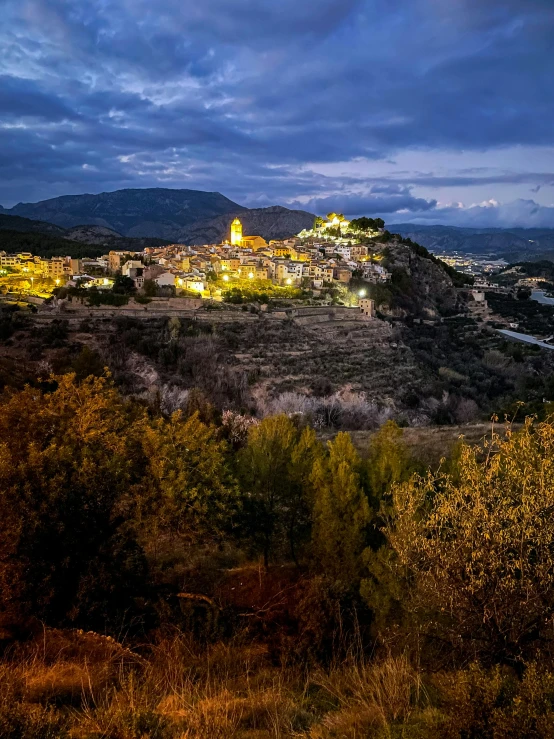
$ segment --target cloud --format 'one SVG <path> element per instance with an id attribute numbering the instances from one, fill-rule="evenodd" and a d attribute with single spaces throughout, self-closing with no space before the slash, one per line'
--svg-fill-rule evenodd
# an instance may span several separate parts
<path id="1" fill-rule="evenodd" d="M 550 0 L 451 0 L 400 0 L 392 5 L 384 0 L 285 0 L 277 4 L 270 0 L 103 0 L 4 0 L 0 44 L 0 201 L 5 205 L 68 193 L 157 185 L 218 190 L 241 202 L 299 202 L 319 211 L 332 201 L 331 209 L 352 213 L 434 213 L 446 187 L 493 196 L 503 187 L 520 188 L 518 196 L 532 188 L 538 199 L 546 198 L 544 187 L 554 182 L 551 121 L 554 116 L 554 77 L 550 71 L 554 8 Z M 418 151 L 429 165 L 390 177 L 383 170 L 384 163 L 399 159 L 405 151 Z M 439 170 L 433 163 L 440 152 L 455 152 L 468 160 L 465 169 Z M 544 171 L 517 159 L 517 146 L 544 150 Z M 487 166 L 487 157 L 499 149 L 512 152 L 503 169 Z M 318 166 L 339 163 L 343 170 L 332 176 L 318 175 Z M 368 164 L 364 175 L 354 172 L 360 159 Z"/>
<path id="2" fill-rule="evenodd" d="M 339 212 L 349 216 L 365 215 L 370 216 L 382 215 L 384 217 L 389 214 L 404 213 L 412 214 L 435 209 L 437 204 L 437 200 L 428 200 L 412 196 L 409 192 L 393 193 L 382 195 L 369 192 L 365 194 L 342 194 L 319 198 L 312 198 L 303 202 L 293 201 L 289 207 L 301 208 L 319 214 L 330 212 Z"/>
<path id="3" fill-rule="evenodd" d="M 456 225 L 470 227 L 491 227 L 504 228 L 521 227 L 554 228 L 554 206 L 542 206 L 533 200 L 525 199 L 518 199 L 512 202 L 502 203 L 490 201 L 465 207 L 460 204 L 454 204 L 424 213 L 413 214 L 410 218 L 405 219 L 395 215 L 394 222 L 399 223 L 405 220 L 414 223 L 418 223 Z"/>

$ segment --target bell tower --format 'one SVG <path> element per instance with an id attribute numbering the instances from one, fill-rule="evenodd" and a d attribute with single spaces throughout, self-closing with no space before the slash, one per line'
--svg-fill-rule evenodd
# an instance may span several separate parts
<path id="1" fill-rule="evenodd" d="M 230 236 L 230 240 L 232 245 L 240 245 L 242 241 L 243 231 L 241 221 L 237 218 L 235 218 L 231 225 Z"/>

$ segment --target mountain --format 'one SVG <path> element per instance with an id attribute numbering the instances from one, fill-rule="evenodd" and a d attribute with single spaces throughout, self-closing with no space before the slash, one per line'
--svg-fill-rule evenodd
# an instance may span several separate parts
<path id="1" fill-rule="evenodd" d="M 389 230 L 399 233 L 405 238 L 409 238 L 436 253 L 457 251 L 462 253 L 485 254 L 504 258 L 509 261 L 520 258 L 533 258 L 550 251 L 554 251 L 554 229 L 532 229 L 514 228 L 510 229 L 492 228 L 466 228 L 449 226 L 405 224 L 389 224 Z"/>
<path id="2" fill-rule="evenodd" d="M 3 210 L 4 214 L 48 222 L 66 229 L 84 225 L 94 225 L 106 228 L 128 237 L 151 237 L 173 240 L 181 229 L 199 221 L 205 221 L 229 213 L 237 214 L 247 210 L 219 193 L 180 189 L 149 188 L 143 189 L 127 189 L 95 195 L 90 194 L 63 196 L 35 203 L 20 203 L 12 208 Z"/>
<path id="3" fill-rule="evenodd" d="M 47 222 L 41 221 L 35 221 L 25 218 L 6 214 L 6 212 L 0 209 L 0 230 L 7 230 L 30 233 L 40 233 L 64 236 L 65 229 Z"/>
<path id="4" fill-rule="evenodd" d="M 12 253 L 29 251 L 38 256 L 48 257 L 53 256 L 98 256 L 106 253 L 110 250 L 141 251 L 146 247 L 153 247 L 165 245 L 172 242 L 155 238 L 131 238 L 123 236 L 108 228 L 99 226 L 82 226 L 66 229 L 41 221 L 36 221 L 17 216 L 13 216 L 0 213 L 0 250 Z"/>
<path id="5" fill-rule="evenodd" d="M 308 212 L 299 210 L 291 210 L 281 206 L 273 206 L 264 208 L 243 210 L 196 223 L 182 229 L 176 234 L 176 241 L 189 244 L 219 243 L 229 236 L 230 225 L 235 216 L 239 216 L 242 222 L 244 235 L 259 235 L 267 240 L 287 238 L 297 234 L 303 229 L 312 227 L 315 215 Z"/>

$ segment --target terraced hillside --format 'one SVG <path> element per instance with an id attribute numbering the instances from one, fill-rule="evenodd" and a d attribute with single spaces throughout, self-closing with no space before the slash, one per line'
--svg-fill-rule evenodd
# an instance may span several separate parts
<path id="1" fill-rule="evenodd" d="M 308 393 L 346 390 L 364 392 L 369 400 L 394 404 L 401 394 L 421 380 L 421 375 L 408 348 L 400 342 L 390 325 L 377 319 L 365 319 L 357 311 L 346 308 L 305 308 L 286 319 L 269 317 L 253 323 L 237 322 L 217 329 L 218 337 L 232 357 L 227 358 L 255 377 L 254 394 L 270 396 L 289 391 Z"/>

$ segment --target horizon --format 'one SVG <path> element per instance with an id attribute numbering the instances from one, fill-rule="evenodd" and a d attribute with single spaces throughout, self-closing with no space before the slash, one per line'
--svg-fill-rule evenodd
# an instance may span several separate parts
<path id="1" fill-rule="evenodd" d="M 428 221 L 421 224 L 416 217 L 413 221 L 395 220 L 386 222 L 386 226 L 412 226 L 416 228 L 425 228 L 440 227 L 456 229 L 487 230 L 554 230 L 554 226 L 533 226 L 525 225 L 499 226 L 472 224 L 471 226 L 452 223 L 444 223 L 440 221 Z M 115 190 L 104 190 L 97 192 L 87 192 L 70 194 L 63 196 L 58 196 L 33 203 L 21 201 L 16 203 L 12 207 L 19 205 L 30 205 L 56 199 L 60 197 L 71 197 L 107 195 L 117 192 L 136 190 L 188 190 L 192 192 L 201 192 L 209 194 L 218 194 L 226 198 L 226 194 L 216 190 L 212 191 L 206 190 L 195 190 L 191 188 L 172 188 L 161 186 L 154 186 L 150 187 L 142 187 L 122 188 Z M 365 213 L 346 214 L 350 219 L 365 216 Z M 289 207 L 278 203 L 272 205 L 260 206 L 261 208 L 278 207 Z M 3 204 L 0 202 L 0 215 L 13 215 L 3 211 Z M 239 206 L 249 208 L 239 203 L 234 203 Z M 313 212 L 314 216 L 321 215 Z M 300 207 L 295 210 L 304 210 Z M 378 214 L 371 214 L 378 217 Z M 83 226 L 88 225 L 83 222 Z"/>
<path id="2" fill-rule="evenodd" d="M 554 113 L 554 81 L 548 70 L 554 27 L 554 7 L 549 0 L 492 0 L 483 7 L 471 0 L 457 0 L 446 7 L 432 0 L 401 0 L 394 9 L 380 0 L 334 0 L 298 5 L 288 0 L 278 8 L 266 0 L 207 0 L 200 9 L 195 3 L 160 0 L 154 12 L 144 0 L 130 0 L 123 4 L 93 0 L 85 6 L 73 7 L 64 0 L 6 0 L 0 40 L 0 144 L 0 204 L 7 209 L 20 202 L 32 203 L 61 196 L 157 187 L 218 192 L 248 208 L 276 205 L 318 213 L 337 211 L 349 216 L 380 216 L 387 222 L 482 228 L 554 228 L 554 145 L 550 121 Z"/>

